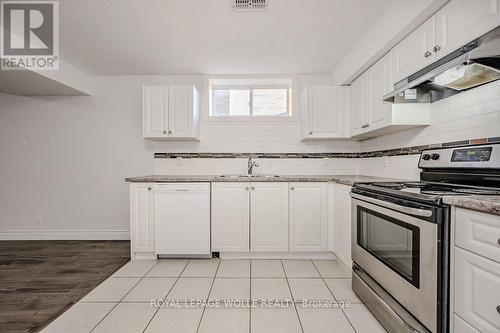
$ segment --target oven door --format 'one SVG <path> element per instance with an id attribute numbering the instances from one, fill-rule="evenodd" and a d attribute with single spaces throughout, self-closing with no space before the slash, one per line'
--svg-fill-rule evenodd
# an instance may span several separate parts
<path id="1" fill-rule="evenodd" d="M 436 332 L 437 306 L 437 224 L 423 219 L 431 216 L 432 210 L 412 208 L 352 193 L 352 260 L 418 320 L 432 332 Z"/>

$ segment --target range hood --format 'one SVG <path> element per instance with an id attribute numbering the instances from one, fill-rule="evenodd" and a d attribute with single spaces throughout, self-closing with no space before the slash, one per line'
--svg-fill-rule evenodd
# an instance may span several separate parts
<path id="1" fill-rule="evenodd" d="M 456 94 L 471 88 L 475 87 L 500 79 L 500 27 L 497 28 L 477 39 L 463 46 L 457 50 L 401 81 L 395 84 L 393 92 L 388 94 L 383 97 L 384 101 L 399 103 L 431 103 Z"/>

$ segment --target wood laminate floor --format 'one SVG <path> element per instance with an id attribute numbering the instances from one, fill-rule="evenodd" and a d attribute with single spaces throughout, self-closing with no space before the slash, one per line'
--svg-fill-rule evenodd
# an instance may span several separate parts
<path id="1" fill-rule="evenodd" d="M 36 332 L 45 326 L 88 293 L 128 261 L 130 257 L 129 241 L 0 241 L 0 332 Z"/>

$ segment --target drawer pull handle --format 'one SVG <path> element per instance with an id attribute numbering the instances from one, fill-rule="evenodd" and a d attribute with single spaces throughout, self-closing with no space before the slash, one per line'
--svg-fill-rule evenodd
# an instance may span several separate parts
<path id="1" fill-rule="evenodd" d="M 497 311 L 500 315 L 500 306 L 499 304 L 496 308 Z"/>
<path id="2" fill-rule="evenodd" d="M 500 239 L 499 237 L 497 241 L 498 245 L 500 245 Z"/>

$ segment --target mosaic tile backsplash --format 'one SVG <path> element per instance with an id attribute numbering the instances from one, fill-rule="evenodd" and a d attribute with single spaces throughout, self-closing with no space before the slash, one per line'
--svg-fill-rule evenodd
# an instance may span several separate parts
<path id="1" fill-rule="evenodd" d="M 483 138 L 433 144 L 410 147 L 405 147 L 386 150 L 380 150 L 367 152 L 353 153 L 273 153 L 155 153 L 153 158 L 239 158 L 247 158 L 251 156 L 255 158 L 307 158 L 311 159 L 320 158 L 368 158 L 390 156 L 411 155 L 420 154 L 423 150 L 431 148 L 450 147 L 455 147 L 500 142 L 500 137 L 494 137 L 492 138 Z"/>

